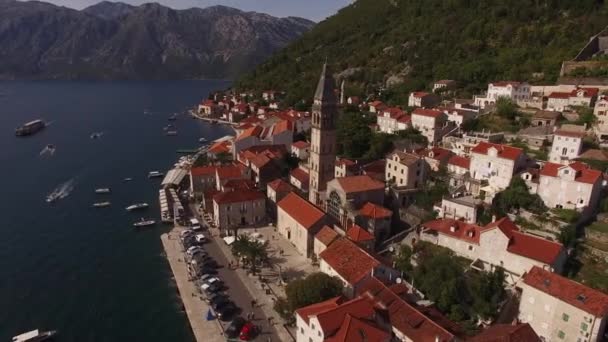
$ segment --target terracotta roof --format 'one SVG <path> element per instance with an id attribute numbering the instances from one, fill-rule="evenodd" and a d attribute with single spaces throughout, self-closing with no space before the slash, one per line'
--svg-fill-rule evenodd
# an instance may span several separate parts
<path id="1" fill-rule="evenodd" d="M 548 97 L 548 98 L 561 99 L 569 99 L 571 94 L 572 93 L 566 92 L 552 92 Z"/>
<path id="2" fill-rule="evenodd" d="M 275 180 L 267 184 L 267 186 L 271 188 L 276 192 L 290 192 L 294 190 L 293 186 L 287 182 L 281 179 L 275 179 Z"/>
<path id="3" fill-rule="evenodd" d="M 496 87 L 505 87 L 509 85 L 513 86 L 514 87 L 518 87 L 521 83 L 517 81 L 498 81 L 496 82 L 491 83 L 491 84 Z"/>
<path id="4" fill-rule="evenodd" d="M 264 129 L 260 126 L 256 126 L 247 129 L 240 134 L 236 139 L 237 142 L 246 138 L 256 136 L 254 137 L 259 137 L 263 130 Z"/>
<path id="5" fill-rule="evenodd" d="M 352 227 L 347 230 L 346 235 L 350 240 L 357 243 L 358 242 L 364 242 L 376 239 L 373 235 L 366 230 L 355 224 Z"/>
<path id="6" fill-rule="evenodd" d="M 403 123 L 407 123 L 411 122 L 411 116 L 406 114 L 405 114 L 401 116 L 396 120 L 399 122 Z"/>
<path id="7" fill-rule="evenodd" d="M 325 217 L 325 213 L 320 209 L 296 194 L 291 192 L 277 204 L 283 211 L 305 228 L 309 229 L 314 225 Z"/>
<path id="8" fill-rule="evenodd" d="M 319 257 L 323 260 L 336 272 L 351 285 L 355 284 L 366 276 L 371 274 L 373 269 L 381 264 L 379 261 L 362 249 L 348 239 L 341 238 L 332 243 L 327 249 L 320 253 Z"/>
<path id="9" fill-rule="evenodd" d="M 543 166 L 540 171 L 540 176 L 557 177 L 559 170 L 565 168 L 570 167 L 576 172 L 575 181 L 578 182 L 590 184 L 593 184 L 599 180 L 602 176 L 602 172 L 592 169 L 587 165 L 581 162 L 574 162 L 568 165 L 564 165 L 547 162 Z"/>
<path id="10" fill-rule="evenodd" d="M 201 104 L 201 105 L 206 106 L 214 106 L 217 104 L 212 100 L 208 99 L 204 101 Z"/>
<path id="11" fill-rule="evenodd" d="M 374 179 L 367 175 L 361 175 L 357 176 L 341 177 L 335 179 L 346 193 L 353 193 L 369 191 L 378 190 L 384 190 L 385 184 Z"/>
<path id="12" fill-rule="evenodd" d="M 470 167 L 470 159 L 465 157 L 462 157 L 457 155 L 453 155 L 448 161 L 448 165 L 453 165 L 458 167 L 463 168 L 468 170 Z"/>
<path id="13" fill-rule="evenodd" d="M 388 319 L 391 326 L 413 341 L 436 341 L 437 336 L 441 342 L 453 341 L 456 332 L 461 330 L 459 326 L 442 318 L 440 314 L 433 317 L 427 315 L 428 311 L 424 312 L 419 308 L 403 300 L 392 288 L 387 286 L 376 278 L 372 277 L 364 281 L 360 288 L 361 296 L 369 298 L 375 302 L 376 306 L 385 309 L 388 314 Z M 436 322 L 435 318 L 440 318 Z"/>
<path id="14" fill-rule="evenodd" d="M 360 342 L 379 341 L 377 342 L 389 341 L 391 334 L 377 326 L 375 322 L 368 320 L 364 320 L 354 317 L 346 313 L 346 317 L 342 323 L 341 326 L 334 336 L 325 339 L 325 342 Z"/>
<path id="15" fill-rule="evenodd" d="M 572 96 L 578 96 L 578 94 L 581 90 L 583 94 L 583 97 L 594 97 L 598 95 L 599 91 L 599 89 L 597 88 L 585 88 L 581 87 L 581 88 L 574 89 L 571 93 Z"/>
<path id="16" fill-rule="evenodd" d="M 539 337 L 528 323 L 523 324 L 496 324 L 489 327 L 478 334 L 466 340 L 468 342 L 542 342 L 541 338 Z"/>
<path id="17" fill-rule="evenodd" d="M 338 296 L 319 303 L 312 304 L 308 306 L 297 309 L 295 312 L 298 315 L 308 324 L 310 316 L 315 316 L 320 313 L 337 307 L 344 302 L 344 297 Z"/>
<path id="18" fill-rule="evenodd" d="M 473 153 L 475 153 L 487 155 L 489 149 L 493 147 L 498 151 L 497 156 L 504 159 L 516 160 L 520 157 L 523 152 L 522 149 L 506 145 L 497 144 L 485 142 L 481 142 L 470 151 Z"/>
<path id="19" fill-rule="evenodd" d="M 340 236 L 335 230 L 326 225 L 327 226 L 323 226 L 321 230 L 315 235 L 315 239 L 319 240 L 323 245 L 328 246 Z"/>
<path id="20" fill-rule="evenodd" d="M 454 153 L 451 151 L 443 148 L 437 147 L 431 147 L 433 148 L 422 149 L 417 151 L 418 154 L 422 156 L 430 158 L 436 160 L 442 160 L 452 155 Z"/>
<path id="21" fill-rule="evenodd" d="M 292 142 L 292 146 L 297 148 L 300 149 L 308 148 L 310 145 L 311 144 L 305 141 L 298 141 L 293 143 Z"/>
<path id="22" fill-rule="evenodd" d="M 554 273 L 544 270 L 540 267 L 534 266 L 530 271 L 523 276 L 524 283 L 534 288 L 584 311 L 597 317 L 605 317 L 608 313 L 608 295 L 597 290 L 588 287 Z"/>
<path id="23" fill-rule="evenodd" d="M 293 130 L 293 126 L 291 122 L 287 120 L 283 120 L 274 125 L 273 134 L 273 135 L 277 135 L 282 133 L 286 131 L 291 131 Z"/>
<path id="24" fill-rule="evenodd" d="M 419 115 L 423 116 L 432 117 L 436 118 L 445 114 L 442 112 L 437 110 L 418 108 L 416 108 L 412 113 L 412 115 Z"/>
<path id="25" fill-rule="evenodd" d="M 579 156 L 578 158 L 583 159 L 588 159 L 602 161 L 608 161 L 608 151 L 601 150 L 597 149 L 588 149 Z"/>
<path id="26" fill-rule="evenodd" d="M 370 319 L 373 317 L 375 312 L 373 304 L 368 298 L 359 297 L 344 303 L 338 306 L 319 313 L 316 316 L 319 322 L 321 328 L 325 336 L 330 336 L 335 334 L 340 328 L 342 326 L 347 314 L 359 318 L 366 318 Z"/>
<path id="27" fill-rule="evenodd" d="M 222 187 L 227 190 L 229 189 L 236 190 L 255 190 L 256 188 L 256 183 L 249 179 L 229 179 Z"/>
<path id="28" fill-rule="evenodd" d="M 384 103 L 381 101 L 372 101 L 374 102 L 370 103 L 370 106 L 376 107 L 380 106 L 384 106 Z"/>
<path id="29" fill-rule="evenodd" d="M 215 175 L 216 170 L 216 166 L 203 166 L 199 167 L 193 167 L 190 172 L 191 176 L 193 177 L 202 176 L 206 176 Z"/>
<path id="30" fill-rule="evenodd" d="M 554 120 L 561 116 L 561 113 L 557 111 L 537 110 L 533 116 L 533 119 L 550 119 Z"/>
<path id="31" fill-rule="evenodd" d="M 229 191 L 221 192 L 213 196 L 213 201 L 219 204 L 224 204 L 246 202 L 260 200 L 264 199 L 266 197 L 262 192 L 253 190 L 236 190 L 234 191 Z"/>
<path id="32" fill-rule="evenodd" d="M 389 157 L 390 159 L 394 159 L 394 156 L 397 156 L 401 165 L 410 166 L 412 165 L 420 160 L 420 157 L 416 154 L 395 150 Z"/>
<path id="33" fill-rule="evenodd" d="M 524 257 L 542 262 L 549 265 L 553 265 L 553 264 L 563 249 L 561 244 L 537 237 L 525 234 L 518 231 L 513 231 L 511 237 L 507 251 Z"/>
<path id="34" fill-rule="evenodd" d="M 423 223 L 422 226 L 457 239 L 476 244 L 479 244 L 479 236 L 483 228 L 474 224 L 470 224 L 459 220 L 451 219 L 439 219 Z"/>
<path id="35" fill-rule="evenodd" d="M 242 168 L 237 165 L 234 164 L 232 165 L 221 166 L 216 169 L 216 174 L 218 175 L 219 179 L 226 179 L 241 178 L 243 175 Z"/>
<path id="36" fill-rule="evenodd" d="M 306 171 L 300 168 L 296 168 L 290 171 L 290 176 L 293 177 L 299 181 L 300 181 L 303 187 L 308 187 L 310 176 Z"/>
<path id="37" fill-rule="evenodd" d="M 587 134 L 584 132 L 571 131 L 562 129 L 557 129 L 554 134 L 557 136 L 557 135 L 562 136 L 578 138 L 582 138 Z"/>
<path id="38" fill-rule="evenodd" d="M 362 169 L 365 174 L 380 174 L 384 176 L 386 165 L 386 161 L 385 159 L 381 159 L 369 163 L 362 166 Z"/>
<path id="39" fill-rule="evenodd" d="M 411 94 L 415 97 L 420 98 L 431 94 L 427 93 L 429 92 L 424 92 L 418 91 L 420 92 L 414 92 Z"/>
<path id="40" fill-rule="evenodd" d="M 338 158 L 335 163 L 335 165 L 341 165 L 339 166 L 345 165 L 343 166 L 350 167 L 355 166 L 358 164 L 354 161 L 346 158 Z"/>
<path id="41" fill-rule="evenodd" d="M 232 142 L 230 141 L 221 141 L 213 144 L 207 151 L 207 153 L 216 154 L 226 153 L 230 153 L 231 151 Z"/>
<path id="42" fill-rule="evenodd" d="M 392 211 L 383 207 L 370 202 L 366 202 L 360 210 L 358 214 L 361 216 L 368 217 L 375 219 L 386 218 L 392 216 Z"/>
<path id="43" fill-rule="evenodd" d="M 395 107 L 388 107 L 383 110 L 383 113 L 388 113 L 391 118 L 396 119 L 404 115 L 405 113 L 401 108 Z"/>

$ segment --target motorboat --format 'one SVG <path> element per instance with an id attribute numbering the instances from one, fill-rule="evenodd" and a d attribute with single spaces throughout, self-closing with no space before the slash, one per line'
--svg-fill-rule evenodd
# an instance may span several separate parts
<path id="1" fill-rule="evenodd" d="M 199 143 L 206 143 L 207 141 L 207 139 L 203 137 L 199 139 Z"/>
<path id="2" fill-rule="evenodd" d="M 171 117 L 170 115 L 168 119 L 169 121 L 173 121 L 177 120 L 177 116 L 178 114 L 176 113 L 174 114 L 172 114 Z"/>
<path id="3" fill-rule="evenodd" d="M 98 202 L 93 204 L 93 207 L 98 208 L 102 208 L 109 207 L 111 204 L 111 202 L 107 201 L 103 202 Z"/>
<path id="4" fill-rule="evenodd" d="M 48 195 L 47 194 L 46 201 L 48 203 L 52 203 L 56 201 L 61 198 L 62 195 L 61 192 L 57 191 L 55 191 Z"/>
<path id="5" fill-rule="evenodd" d="M 178 134 L 179 133 L 175 130 L 170 130 L 166 132 L 166 136 L 177 136 Z"/>
<path id="6" fill-rule="evenodd" d="M 111 192 L 110 188 L 99 188 L 95 190 L 95 193 L 100 194 L 109 194 Z"/>
<path id="7" fill-rule="evenodd" d="M 92 139 L 98 139 L 102 137 L 103 133 L 101 132 L 95 132 L 90 135 L 91 140 Z"/>
<path id="8" fill-rule="evenodd" d="M 125 182 L 129 182 L 133 180 L 133 178 L 129 177 L 125 178 L 122 180 Z"/>
<path id="9" fill-rule="evenodd" d="M 156 221 L 154 220 L 145 220 L 144 218 L 140 218 L 142 219 L 138 222 L 136 222 L 132 225 L 135 227 L 141 228 L 142 227 L 147 227 L 152 226 L 156 224 Z"/>
<path id="10" fill-rule="evenodd" d="M 158 171 L 151 171 L 150 173 L 149 171 L 148 178 L 156 178 L 164 176 L 164 174 L 162 172 Z"/>
<path id="11" fill-rule="evenodd" d="M 126 206 L 126 210 L 131 211 L 139 210 L 148 208 L 149 205 L 146 203 L 138 203 L 131 205 L 127 207 Z"/>
<path id="12" fill-rule="evenodd" d="M 44 341 L 52 337 L 57 334 L 57 330 L 43 331 L 38 330 L 40 329 L 36 329 L 13 337 L 11 342 L 35 342 Z"/>
<path id="13" fill-rule="evenodd" d="M 168 125 L 163 128 L 164 131 L 168 131 L 173 128 L 175 127 L 171 124 Z"/>
<path id="14" fill-rule="evenodd" d="M 31 121 L 15 129 L 15 135 L 18 136 L 27 136 L 35 134 L 44 129 L 47 125 L 47 123 L 39 119 L 37 120 Z"/>

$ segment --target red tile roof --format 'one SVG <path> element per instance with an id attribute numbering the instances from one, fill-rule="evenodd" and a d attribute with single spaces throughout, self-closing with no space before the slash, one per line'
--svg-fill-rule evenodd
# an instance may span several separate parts
<path id="1" fill-rule="evenodd" d="M 335 179 L 346 193 L 353 193 L 369 191 L 384 189 L 385 184 L 376 180 L 367 175 L 363 175 L 359 176 L 353 176 L 337 178 Z"/>
<path id="2" fill-rule="evenodd" d="M 448 160 L 448 164 L 463 168 L 468 170 L 470 167 L 470 159 L 465 157 L 457 156 L 459 155 L 454 155 Z"/>
<path id="3" fill-rule="evenodd" d="M 234 165 L 231 165 L 221 166 L 216 169 L 216 173 L 221 181 L 222 178 L 223 179 L 230 179 L 239 178 L 243 177 L 243 171 L 239 165 L 232 164 Z"/>
<path id="4" fill-rule="evenodd" d="M 291 170 L 290 175 L 292 177 L 293 177 L 299 181 L 300 181 L 303 187 L 307 188 L 309 183 L 310 176 L 307 172 L 300 168 L 298 168 Z"/>
<path id="5" fill-rule="evenodd" d="M 556 260 L 563 249 L 561 244 L 544 239 L 525 234 L 518 231 L 513 231 L 507 250 L 511 253 L 542 262 L 549 265 L 553 265 Z"/>
<path id="6" fill-rule="evenodd" d="M 374 102 L 370 103 L 370 106 L 376 107 L 380 106 L 384 106 L 384 103 L 381 101 L 372 101 Z"/>
<path id="7" fill-rule="evenodd" d="M 338 296 L 319 303 L 312 304 L 308 306 L 297 309 L 295 312 L 298 316 L 299 315 L 308 325 L 310 316 L 315 316 L 318 314 L 337 307 L 345 301 L 343 296 Z"/>
<path id="8" fill-rule="evenodd" d="M 282 209 L 288 215 L 305 228 L 309 229 L 319 221 L 325 218 L 325 213 L 320 209 L 296 194 L 292 192 L 290 193 L 278 203 L 278 207 Z"/>
<path id="9" fill-rule="evenodd" d="M 271 188 L 276 192 L 290 192 L 294 190 L 293 186 L 287 182 L 281 179 L 277 179 L 267 184 L 267 186 Z"/>
<path id="10" fill-rule="evenodd" d="M 582 138 L 587 134 L 584 132 L 571 131 L 563 129 L 559 129 L 555 131 L 554 134 L 555 135 L 578 138 Z"/>
<path id="11" fill-rule="evenodd" d="M 207 152 L 213 154 L 230 153 L 231 151 L 232 142 L 230 141 L 222 141 L 214 143 L 210 148 L 209 148 Z"/>
<path id="12" fill-rule="evenodd" d="M 346 313 L 346 317 L 342 323 L 341 326 L 334 336 L 325 339 L 325 342 L 366 342 L 373 341 L 382 342 L 390 340 L 391 334 L 377 326 L 375 322 L 368 320 L 364 320 L 354 317 Z"/>
<path id="13" fill-rule="evenodd" d="M 444 115 L 444 113 L 440 111 L 436 110 L 419 108 L 416 108 L 412 113 L 412 115 L 418 115 L 436 118 L 440 116 Z"/>
<path id="14" fill-rule="evenodd" d="M 239 141 L 249 137 L 259 137 L 263 130 L 264 129 L 260 126 L 256 126 L 247 129 L 240 134 L 236 139 L 236 141 Z"/>
<path id="15" fill-rule="evenodd" d="M 229 179 L 223 186 L 224 189 L 229 190 L 227 189 L 240 190 L 255 190 L 256 188 L 255 182 L 249 179 Z"/>
<path id="16" fill-rule="evenodd" d="M 578 92 L 581 91 L 583 92 L 583 97 L 594 97 L 598 95 L 599 91 L 599 89 L 597 88 L 581 88 L 583 87 L 575 89 L 571 92 L 571 96 L 573 97 L 578 96 Z"/>
<path id="17" fill-rule="evenodd" d="M 392 211 L 383 207 L 370 202 L 366 202 L 359 211 L 358 215 L 371 218 L 376 219 L 391 217 L 392 215 Z"/>
<path id="18" fill-rule="evenodd" d="M 330 336 L 335 334 L 340 328 L 342 326 L 347 314 L 357 318 L 366 318 L 371 319 L 375 312 L 373 305 L 368 298 L 356 298 L 342 304 L 337 307 L 317 314 L 316 316 L 319 322 L 321 328 L 325 336 Z"/>
<path id="19" fill-rule="evenodd" d="M 534 288 L 584 311 L 597 317 L 603 317 L 608 315 L 608 295 L 597 290 L 588 287 L 559 275 L 542 269 L 542 268 L 534 266 L 523 278 L 524 283 Z"/>
<path id="20" fill-rule="evenodd" d="M 453 154 L 453 152 L 449 150 L 443 148 L 437 147 L 431 147 L 433 148 L 429 148 L 416 151 L 418 153 L 425 157 L 427 157 L 436 160 L 443 160 L 447 158 Z"/>
<path id="21" fill-rule="evenodd" d="M 512 160 L 516 160 L 520 157 L 523 152 L 522 149 L 506 145 L 497 144 L 485 142 L 481 142 L 470 151 L 473 153 L 475 153 L 487 155 L 490 148 L 495 148 L 498 152 L 497 156 L 501 158 Z"/>
<path id="22" fill-rule="evenodd" d="M 342 238 L 332 243 L 328 248 L 321 252 L 319 257 L 323 260 L 336 272 L 345 280 L 352 285 L 357 283 L 366 276 L 371 274 L 373 269 L 381 263 L 375 258 L 349 240 Z"/>
<path id="23" fill-rule="evenodd" d="M 476 244 L 479 244 L 479 235 L 483 228 L 473 224 L 466 223 L 462 221 L 453 219 L 439 219 L 423 223 L 422 226 L 457 239 Z"/>
<path id="24" fill-rule="evenodd" d="M 602 172 L 592 169 L 587 165 L 583 163 L 579 162 L 575 162 L 568 165 L 564 165 L 547 162 L 543 166 L 540 171 L 540 176 L 557 177 L 559 170 L 568 167 L 572 168 L 576 172 L 575 181 L 578 182 L 590 184 L 595 184 L 599 179 L 600 181 L 602 176 Z"/>
<path id="25" fill-rule="evenodd" d="M 356 224 L 347 230 L 346 235 L 350 240 L 356 243 L 359 242 L 365 242 L 370 241 L 375 239 L 375 237 L 370 233 L 366 230 Z"/>
<path id="26" fill-rule="evenodd" d="M 326 225 L 315 235 L 315 239 L 319 240 L 323 245 L 328 246 L 340 236 L 335 230 Z"/>
<path id="27" fill-rule="evenodd" d="M 340 165 L 340 166 L 344 165 L 347 167 L 354 166 L 358 164 L 354 161 L 346 158 L 338 158 L 335 163 L 335 165 Z"/>
<path id="28" fill-rule="evenodd" d="M 225 204 L 234 203 L 247 202 L 265 199 L 265 195 L 262 192 L 253 190 L 238 190 L 232 191 L 221 192 L 213 196 L 213 201 L 219 204 Z"/>
<path id="29" fill-rule="evenodd" d="M 489 327 L 478 334 L 466 340 L 468 342 L 542 342 L 541 338 L 539 337 L 528 323 L 523 324 L 496 324 Z"/>
<path id="30" fill-rule="evenodd" d="M 418 92 L 413 92 L 412 94 L 414 97 L 421 98 L 425 96 L 430 95 L 428 92 L 424 92 L 420 91 Z"/>
<path id="31" fill-rule="evenodd" d="M 311 144 L 305 141 L 297 141 L 292 144 L 292 146 L 297 148 L 300 149 L 308 148 L 310 145 Z"/>
<path id="32" fill-rule="evenodd" d="M 571 94 L 572 93 L 566 92 L 552 92 L 548 97 L 548 98 L 561 99 L 569 99 Z"/>
<path id="33" fill-rule="evenodd" d="M 277 135 L 287 131 L 293 131 L 293 126 L 291 122 L 287 120 L 282 120 L 274 125 L 273 134 L 273 135 Z"/>
<path id="34" fill-rule="evenodd" d="M 212 100 L 208 99 L 204 101 L 200 104 L 203 106 L 214 106 L 217 104 Z"/>
<path id="35" fill-rule="evenodd" d="M 395 107 L 388 107 L 383 110 L 383 113 L 388 113 L 391 118 L 396 119 L 404 115 L 405 113 L 401 108 Z"/>
<path id="36" fill-rule="evenodd" d="M 216 166 L 203 166 L 199 167 L 193 167 L 190 172 L 191 176 L 193 177 L 202 176 L 206 176 L 215 175 L 216 170 Z"/>

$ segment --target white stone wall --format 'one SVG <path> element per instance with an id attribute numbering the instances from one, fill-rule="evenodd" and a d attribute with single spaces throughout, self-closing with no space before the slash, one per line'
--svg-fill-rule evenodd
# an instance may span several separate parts
<path id="1" fill-rule="evenodd" d="M 297 329 L 296 338 L 296 342 L 323 342 L 324 336 L 321 327 L 317 318 L 315 317 L 310 317 L 308 325 L 303 318 L 296 314 L 296 321 Z"/>
<path id="2" fill-rule="evenodd" d="M 552 208 L 561 207 L 569 209 L 581 209 L 588 206 L 595 208 L 599 200 L 601 189 L 601 184 L 597 182 L 593 184 L 578 182 L 574 181 L 573 170 L 568 168 L 560 172 L 568 171 L 569 175 L 559 175 L 556 177 L 545 176 L 541 175 L 539 179 L 538 194 L 544 202 L 547 207 Z"/>
<path id="3" fill-rule="evenodd" d="M 334 276 L 340 279 L 342 282 L 344 286 L 344 292 L 343 292 L 347 297 L 352 298 L 354 291 L 354 287 L 350 284 L 335 271 L 325 260 L 321 259 L 320 262 L 320 271 L 330 276 Z"/>
<path id="4" fill-rule="evenodd" d="M 547 105 L 547 110 L 559 111 L 563 111 L 567 109 L 569 105 L 569 99 L 567 98 L 548 98 Z"/>
<path id="5" fill-rule="evenodd" d="M 266 216 L 265 199 L 259 199 L 259 200 L 225 204 L 219 204 L 215 201 L 213 201 L 214 213 L 214 221 L 217 226 L 226 229 L 233 227 L 242 225 L 242 218 L 245 218 L 245 225 L 253 225 L 261 222 Z"/>
<path id="6" fill-rule="evenodd" d="M 492 148 L 488 149 L 488 155 L 475 153 L 471 153 L 470 171 L 472 178 L 479 180 L 487 180 L 491 186 L 501 189 L 504 189 L 509 186 L 513 175 L 516 169 L 516 163 L 512 160 L 489 155 Z"/>
<path id="7" fill-rule="evenodd" d="M 392 181 L 395 177 L 394 184 L 399 187 L 414 188 L 420 187 L 424 182 L 424 173 L 422 160 L 419 160 L 410 167 L 406 166 L 399 162 L 399 157 L 395 155 L 393 158 L 386 158 L 385 177 L 386 181 Z"/>
<path id="8" fill-rule="evenodd" d="M 446 218 L 463 219 L 468 223 L 473 223 L 473 224 L 477 222 L 477 215 L 476 208 L 465 205 L 455 202 L 449 200 L 443 199 L 441 205 L 441 215 Z"/>
<path id="9" fill-rule="evenodd" d="M 594 127 L 597 136 L 608 135 L 608 99 L 601 99 L 596 102 L 594 109 L 594 113 L 596 120 Z"/>
<path id="10" fill-rule="evenodd" d="M 582 150 L 582 144 L 583 146 L 582 138 L 557 135 L 555 135 L 553 141 L 549 157 L 549 161 L 555 163 L 567 165 L 573 159 L 577 158 L 580 154 Z"/>
<path id="11" fill-rule="evenodd" d="M 277 226 L 278 232 L 284 237 L 291 242 L 302 255 L 306 256 L 308 251 L 307 252 L 308 244 L 308 230 L 302 226 L 280 207 L 278 207 Z"/>
<path id="12" fill-rule="evenodd" d="M 602 336 L 598 336 L 600 331 L 604 331 L 606 324 L 606 317 L 596 317 L 586 312 L 534 288 L 522 282 L 519 285 L 522 290 L 519 312 L 519 319 L 524 323 L 529 323 L 537 334 L 548 341 L 600 341 Z M 559 333 L 563 333 L 563 337 Z"/>

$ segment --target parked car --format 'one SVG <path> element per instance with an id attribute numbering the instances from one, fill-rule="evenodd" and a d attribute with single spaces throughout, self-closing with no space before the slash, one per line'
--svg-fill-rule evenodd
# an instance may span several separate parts
<path id="1" fill-rule="evenodd" d="M 207 294 L 216 293 L 222 290 L 223 286 L 219 284 L 216 283 L 212 284 L 204 284 L 199 287 Z"/>
<path id="2" fill-rule="evenodd" d="M 214 310 L 218 310 L 224 306 L 228 305 L 233 304 L 227 297 L 219 297 L 219 298 L 214 301 L 213 300 L 210 304 L 211 306 Z"/>
<path id="3" fill-rule="evenodd" d="M 195 237 L 195 239 L 199 244 L 206 243 L 208 241 L 206 236 L 203 234 L 197 234 Z"/>
<path id="4" fill-rule="evenodd" d="M 243 341 L 249 341 L 253 339 L 258 334 L 258 330 L 257 326 L 250 322 L 247 322 L 242 328 L 240 333 L 239 335 L 239 339 Z"/>
<path id="5" fill-rule="evenodd" d="M 182 240 L 183 242 L 183 239 L 189 236 L 194 236 L 195 234 L 195 232 L 193 230 L 187 229 L 180 232 L 180 237 Z"/>
<path id="6" fill-rule="evenodd" d="M 196 218 L 193 218 L 189 220 L 190 228 L 193 230 L 197 231 L 202 229 L 200 223 Z"/>
<path id="7" fill-rule="evenodd" d="M 217 269 L 215 268 L 210 267 L 202 265 L 193 265 L 192 267 L 194 268 L 198 276 L 203 276 L 208 274 L 209 275 L 213 275 L 217 274 Z"/>
<path id="8" fill-rule="evenodd" d="M 236 306 L 231 302 L 217 309 L 216 313 L 219 319 L 223 321 L 228 321 L 232 315 L 236 312 Z"/>
<path id="9" fill-rule="evenodd" d="M 209 304 L 211 304 L 214 302 L 216 302 L 222 300 L 222 298 L 227 298 L 225 294 L 221 293 L 214 293 L 207 295 L 205 298 L 205 302 Z"/>
<path id="10" fill-rule="evenodd" d="M 242 329 L 245 324 L 247 323 L 245 319 L 239 316 L 236 316 L 231 322 L 226 329 L 224 333 L 229 338 L 236 338 L 239 336 Z"/>

